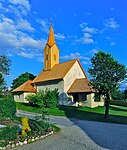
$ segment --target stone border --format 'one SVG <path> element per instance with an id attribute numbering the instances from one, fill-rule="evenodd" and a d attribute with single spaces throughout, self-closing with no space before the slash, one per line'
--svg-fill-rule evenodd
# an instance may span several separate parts
<path id="1" fill-rule="evenodd" d="M 9 142 L 9 144 L 5 147 L 0 147 L 0 150 L 4 150 L 12 148 L 19 146 L 25 145 L 33 142 L 44 138 L 53 134 L 55 132 L 52 131 L 48 133 L 47 134 L 35 137 L 31 137 L 31 139 L 25 139 L 23 142 L 19 141 L 18 142 L 14 144 L 13 142 Z"/>

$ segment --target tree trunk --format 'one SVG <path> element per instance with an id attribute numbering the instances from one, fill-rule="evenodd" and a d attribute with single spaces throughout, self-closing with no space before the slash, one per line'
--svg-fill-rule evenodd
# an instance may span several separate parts
<path id="1" fill-rule="evenodd" d="M 109 104 L 110 98 L 109 93 L 106 94 L 105 105 L 105 118 L 106 120 L 109 116 Z"/>

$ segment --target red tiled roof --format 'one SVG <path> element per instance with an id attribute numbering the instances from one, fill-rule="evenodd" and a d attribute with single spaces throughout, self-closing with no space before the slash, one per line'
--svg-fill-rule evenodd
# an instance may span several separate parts
<path id="1" fill-rule="evenodd" d="M 63 79 L 67 73 L 68 73 L 71 68 L 75 63 L 77 60 L 79 63 L 78 59 L 73 59 L 75 60 L 71 60 L 63 63 L 57 64 L 50 70 L 44 71 L 43 71 L 31 82 L 33 83 L 37 83 L 47 81 L 54 80 Z M 84 75 L 86 76 L 85 72 Z M 83 70 L 82 67 L 81 69 Z"/>
<path id="2" fill-rule="evenodd" d="M 95 92 L 95 90 L 91 88 L 91 85 L 90 87 L 89 82 L 87 78 L 79 78 L 81 79 L 76 79 L 70 88 L 67 93 L 80 93 L 91 92 Z"/>
<path id="3" fill-rule="evenodd" d="M 27 81 L 12 91 L 13 92 L 36 92 L 36 89 L 32 86 L 31 82 L 33 81 L 31 80 L 29 80 Z"/>

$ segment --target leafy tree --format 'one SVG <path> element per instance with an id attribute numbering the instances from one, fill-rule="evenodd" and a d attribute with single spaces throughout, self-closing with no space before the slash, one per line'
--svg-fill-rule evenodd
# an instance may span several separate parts
<path id="1" fill-rule="evenodd" d="M 36 77 L 32 74 L 27 72 L 25 73 L 24 73 L 20 75 L 15 79 L 13 80 L 11 88 L 12 88 L 12 90 L 18 87 L 22 84 L 28 80 L 32 80 Z"/>
<path id="2" fill-rule="evenodd" d="M 94 89 L 100 93 L 98 94 L 103 94 L 105 97 L 105 119 L 108 118 L 109 114 L 109 103 L 112 92 L 120 85 L 118 83 L 123 80 L 127 77 L 127 71 L 124 65 L 120 64 L 119 63 L 119 62 L 114 59 L 110 54 L 106 54 L 105 52 L 100 51 L 94 55 L 91 59 L 91 68 L 89 68 L 88 72 L 90 73 L 91 77 L 92 77 L 90 82 Z"/>
<path id="3" fill-rule="evenodd" d="M 8 75 L 9 73 L 10 67 L 9 69 L 11 61 L 8 59 L 6 55 L 0 55 L 0 74 L 4 75 Z"/>
<path id="4" fill-rule="evenodd" d="M 124 91 L 124 98 L 127 99 L 127 87 Z"/>
<path id="5" fill-rule="evenodd" d="M 124 100 L 125 96 L 123 91 L 122 93 L 119 89 L 115 91 L 114 91 L 111 96 L 112 99 L 115 100 Z"/>
<path id="6" fill-rule="evenodd" d="M 4 77 L 4 75 L 8 75 L 9 73 L 9 71 L 10 67 L 9 69 L 11 61 L 8 59 L 6 55 L 0 55 L 0 92 L 1 94 L 2 88 L 5 84 Z"/>

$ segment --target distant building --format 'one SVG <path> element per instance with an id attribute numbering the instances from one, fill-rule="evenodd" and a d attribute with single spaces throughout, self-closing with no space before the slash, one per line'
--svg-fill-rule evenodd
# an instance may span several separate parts
<path id="1" fill-rule="evenodd" d="M 44 51 L 44 68 L 41 72 L 33 81 L 29 80 L 17 88 L 12 91 L 14 95 L 14 100 L 18 102 L 28 102 L 24 99 L 28 94 L 35 93 L 41 90 L 46 90 L 46 88 L 53 90 L 56 88 L 58 88 L 60 94 L 59 97 L 60 97 L 59 102 L 60 105 L 81 105 L 91 107 L 102 106 L 104 102 L 94 102 L 94 98 L 95 92 L 89 85 L 88 77 L 86 75 L 78 59 L 76 59 L 61 63 L 59 63 L 59 50 L 56 44 L 52 25 L 51 24 L 48 40 L 45 46 Z"/>

